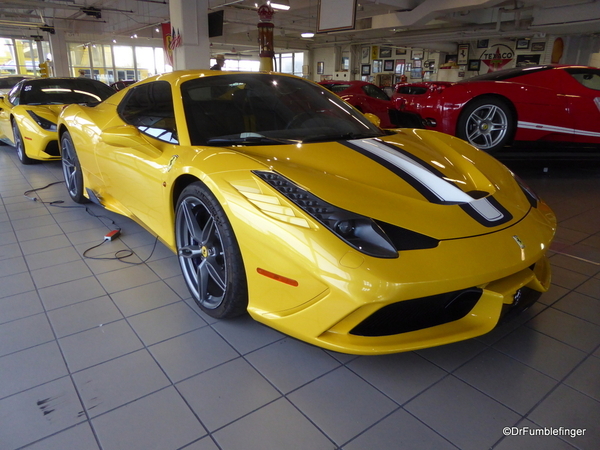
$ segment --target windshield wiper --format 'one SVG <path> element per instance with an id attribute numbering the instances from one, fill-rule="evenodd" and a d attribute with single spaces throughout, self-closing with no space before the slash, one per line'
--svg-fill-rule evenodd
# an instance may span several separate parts
<path id="1" fill-rule="evenodd" d="M 298 141 L 254 135 L 252 136 L 238 137 L 232 138 L 224 137 L 214 138 L 207 140 L 206 145 L 215 146 L 246 145 L 289 145 L 298 143 Z"/>

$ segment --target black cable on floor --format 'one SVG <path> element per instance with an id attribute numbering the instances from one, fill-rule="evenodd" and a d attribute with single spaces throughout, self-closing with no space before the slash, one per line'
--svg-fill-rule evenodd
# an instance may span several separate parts
<path id="1" fill-rule="evenodd" d="M 48 188 L 54 185 L 60 184 L 64 184 L 64 181 L 57 181 L 42 187 L 28 190 L 23 194 L 27 199 L 54 207 L 69 209 L 84 209 L 90 215 L 101 220 L 104 219 L 108 220 L 120 234 L 121 228 L 109 217 L 96 214 L 90 210 L 87 206 L 81 205 L 63 205 L 64 201 L 60 200 L 49 202 L 44 201 L 40 198 L 31 196 L 31 194 Z M 100 257 L 88 256 L 87 253 L 92 250 L 99 247 L 108 241 L 114 240 L 105 236 L 104 240 L 98 244 L 85 250 L 82 255 L 84 258 L 98 260 L 117 260 L 123 263 L 133 265 L 138 265 L 143 264 L 151 258 L 156 248 L 158 240 L 158 236 L 155 237 L 153 248 L 149 256 L 145 259 L 138 262 L 130 262 L 123 259 L 136 255 L 136 253 L 132 250 L 127 250 L 123 249 L 115 252 L 114 257 Z"/>

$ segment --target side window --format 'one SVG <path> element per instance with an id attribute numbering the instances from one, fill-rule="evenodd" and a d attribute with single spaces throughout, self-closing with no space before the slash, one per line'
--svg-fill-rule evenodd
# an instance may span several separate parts
<path id="1" fill-rule="evenodd" d="M 17 84 L 12 88 L 8 94 L 8 100 L 13 106 L 17 106 L 19 103 L 19 94 L 21 90 L 21 84 Z"/>
<path id="2" fill-rule="evenodd" d="M 333 84 L 328 88 L 336 94 L 342 92 L 350 87 L 350 85 L 338 84 Z"/>
<path id="3" fill-rule="evenodd" d="M 574 79 L 586 88 L 595 90 L 600 91 L 600 70 L 576 70 L 569 71 Z"/>
<path id="4" fill-rule="evenodd" d="M 158 81 L 156 82 L 143 84 L 135 88 L 131 89 L 118 108 L 119 115 L 125 122 L 134 126 L 142 132 L 155 138 L 173 144 L 179 144 L 178 140 L 175 122 L 174 109 L 170 84 L 165 81 Z"/>
<path id="5" fill-rule="evenodd" d="M 390 100 L 389 96 L 382 90 L 379 88 L 373 85 L 366 85 L 363 87 L 363 91 L 370 97 L 382 100 Z"/>

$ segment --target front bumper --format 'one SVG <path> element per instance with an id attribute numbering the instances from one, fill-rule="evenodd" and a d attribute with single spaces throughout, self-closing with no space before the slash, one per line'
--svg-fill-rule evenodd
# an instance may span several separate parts
<path id="1" fill-rule="evenodd" d="M 327 349 L 350 354 L 383 354 L 409 351 L 447 344 L 479 336 L 493 330 L 503 316 L 514 315 L 524 305 L 531 304 L 550 287 L 551 272 L 546 253 L 554 233 L 554 228 L 549 224 L 540 228 L 541 214 L 533 213 L 515 225 L 499 232 L 477 237 L 442 242 L 439 248 L 401 253 L 399 259 L 392 261 L 370 261 L 349 272 L 342 289 L 330 282 L 328 288 L 309 301 L 297 307 L 275 312 L 249 306 L 249 313 L 256 320 L 299 339 Z M 527 244 L 524 249 L 519 248 L 513 239 L 517 235 Z M 525 294 L 516 303 L 514 297 Z"/>

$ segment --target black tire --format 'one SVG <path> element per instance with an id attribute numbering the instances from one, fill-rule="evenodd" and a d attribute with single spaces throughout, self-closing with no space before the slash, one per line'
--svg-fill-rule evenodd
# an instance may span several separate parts
<path id="1" fill-rule="evenodd" d="M 83 204 L 90 201 L 84 196 L 84 186 L 81 168 L 73 142 L 69 132 L 64 132 L 61 137 L 61 160 L 63 173 L 67 190 L 71 198 L 74 202 Z"/>
<path id="2" fill-rule="evenodd" d="M 246 277 L 240 250 L 232 228 L 221 205 L 204 184 L 197 182 L 186 187 L 181 194 L 177 203 L 176 214 L 175 233 L 178 256 L 183 275 L 189 290 L 199 307 L 210 316 L 218 319 L 231 318 L 247 312 L 248 298 Z"/>
<path id="3" fill-rule="evenodd" d="M 474 100 L 465 107 L 461 113 L 459 119 L 457 126 L 457 136 L 479 149 L 490 153 L 494 153 L 512 141 L 516 128 L 514 115 L 508 103 L 502 99 L 490 97 L 483 97 Z"/>
<path id="4" fill-rule="evenodd" d="M 32 159 L 27 156 L 25 148 L 25 144 L 17 124 L 13 120 L 12 125 L 14 140 L 14 144 L 17 154 L 19 161 L 24 165 L 29 165 L 37 163 L 37 161 Z"/>

